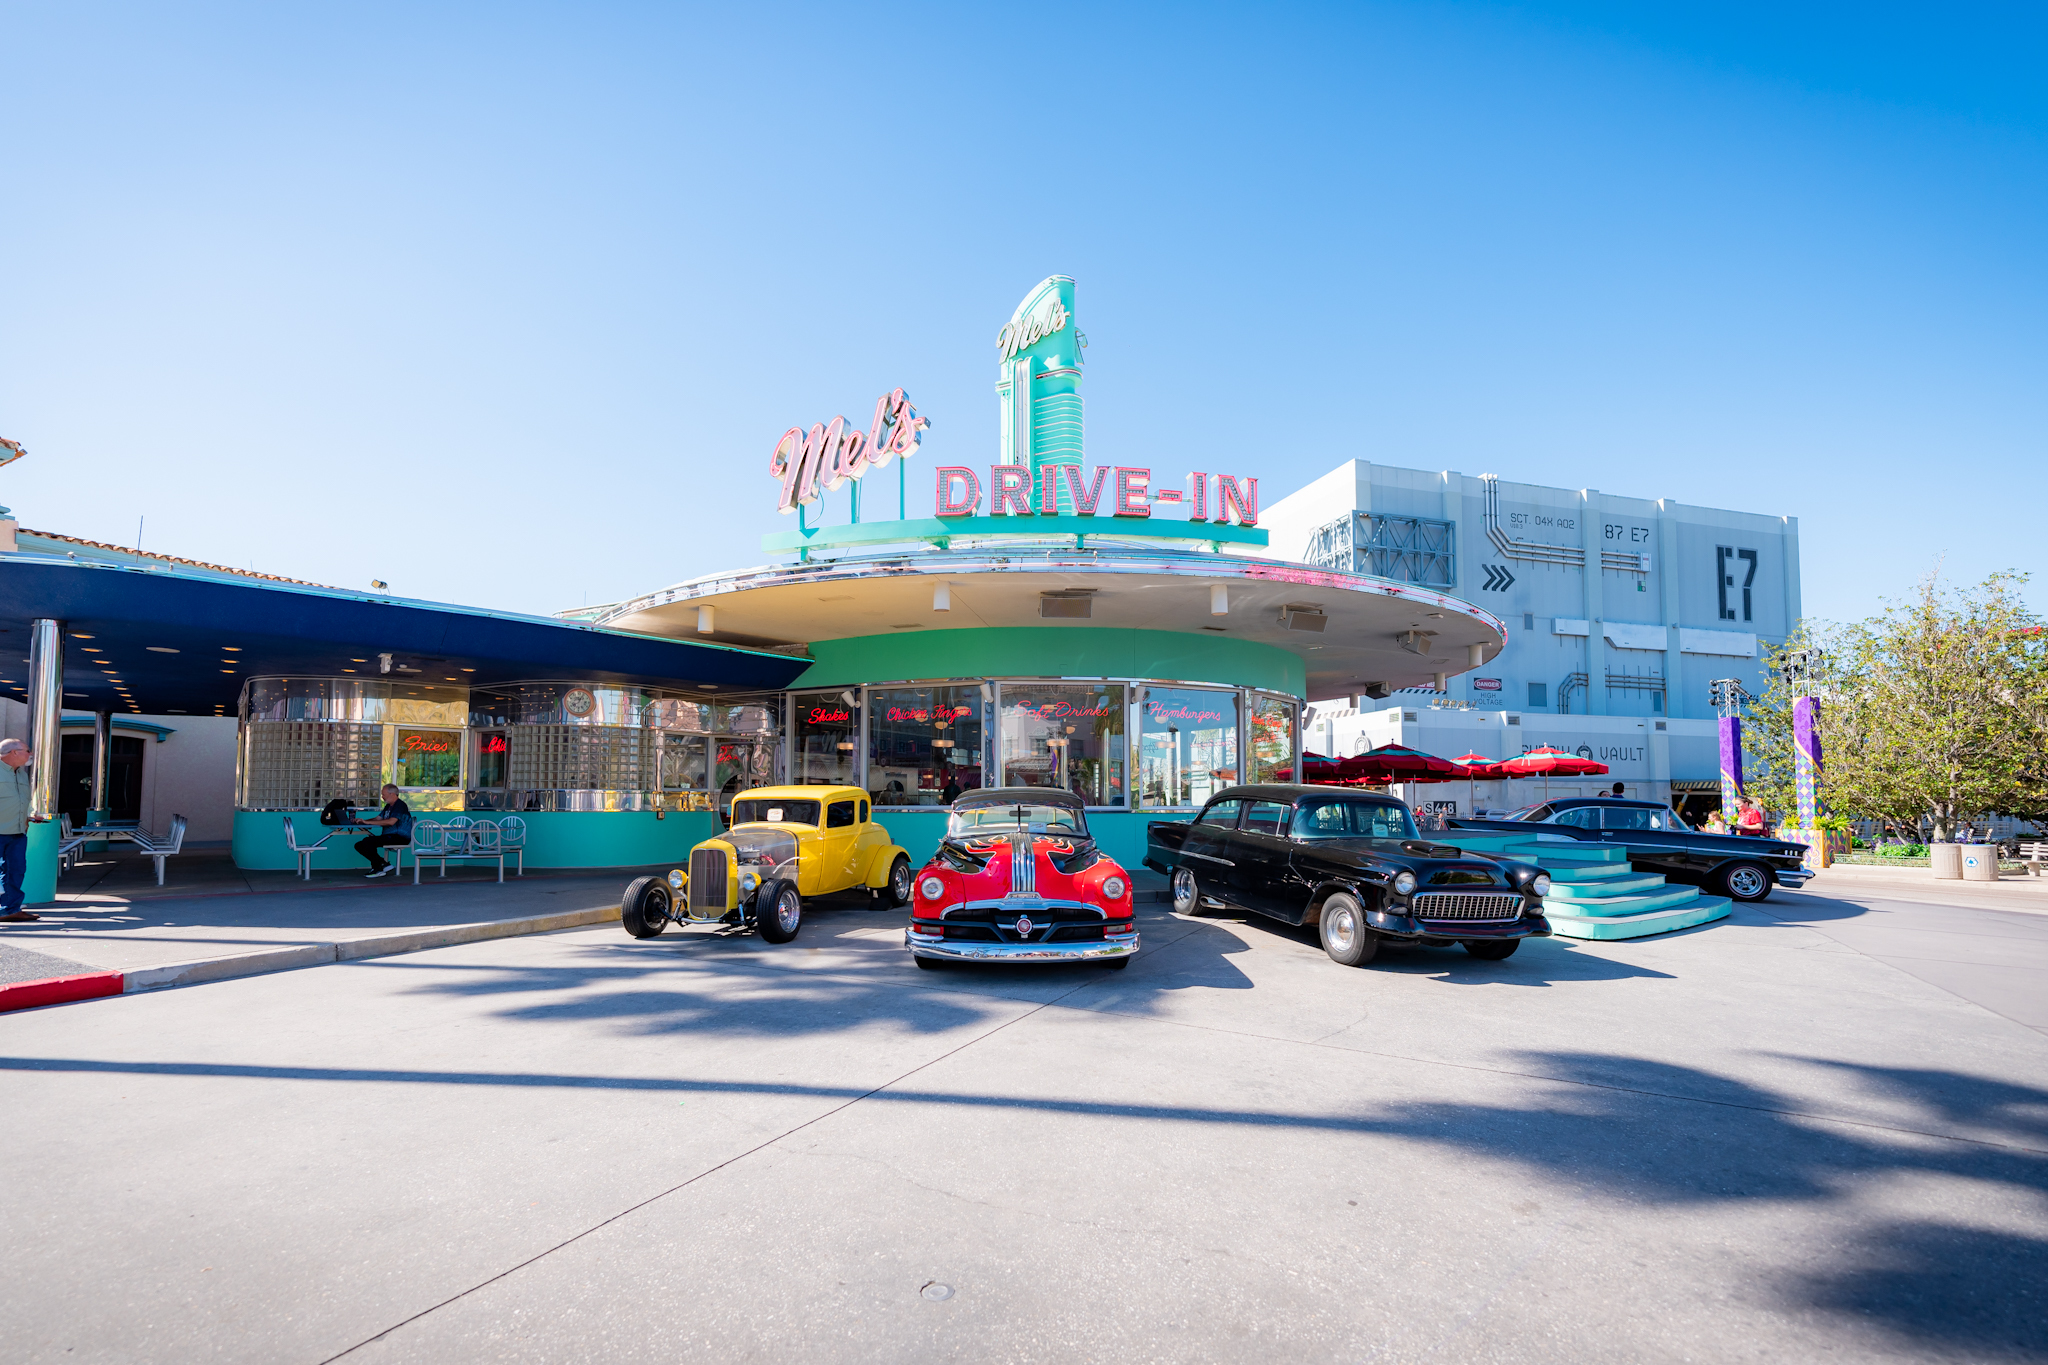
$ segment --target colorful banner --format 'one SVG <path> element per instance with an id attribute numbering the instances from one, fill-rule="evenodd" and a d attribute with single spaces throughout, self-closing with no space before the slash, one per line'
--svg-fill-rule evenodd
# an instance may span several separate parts
<path id="1" fill-rule="evenodd" d="M 1820 742 L 1816 731 L 1817 699 L 1810 697 L 1798 697 L 1793 704 L 1795 775 L 1797 794 L 1797 823 L 1802 829 L 1813 830 L 1824 813 L 1818 791 L 1822 768 Z"/>
<path id="2" fill-rule="evenodd" d="M 1744 791 L 1742 759 L 1741 720 L 1735 716 L 1722 716 L 1718 722 L 1720 773 L 1722 810 L 1732 829 L 1737 804 Z"/>

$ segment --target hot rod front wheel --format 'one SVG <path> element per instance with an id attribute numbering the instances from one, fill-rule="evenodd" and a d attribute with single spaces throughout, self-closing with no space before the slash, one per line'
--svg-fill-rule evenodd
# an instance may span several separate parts
<path id="1" fill-rule="evenodd" d="M 672 904 L 668 886 L 661 877 L 650 876 L 637 879 L 627 888 L 621 902 L 621 923 L 628 933 L 637 938 L 647 938 L 659 935 L 669 922 Z"/>
<path id="2" fill-rule="evenodd" d="M 911 899 L 913 874 L 908 858 L 899 856 L 892 863 L 886 885 L 873 893 L 876 907 L 886 909 L 898 908 L 909 904 Z"/>
<path id="3" fill-rule="evenodd" d="M 757 893 L 757 931 L 763 939 L 771 943 L 783 943 L 793 940 L 798 934 L 801 918 L 801 901 L 796 885 L 786 882 L 770 882 Z"/>

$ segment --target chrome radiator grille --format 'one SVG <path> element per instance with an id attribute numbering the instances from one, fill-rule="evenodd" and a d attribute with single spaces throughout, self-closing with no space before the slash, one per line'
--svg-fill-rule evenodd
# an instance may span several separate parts
<path id="1" fill-rule="evenodd" d="M 722 849 L 700 848 L 691 853 L 688 889 L 690 910 L 724 910 L 726 906 L 728 883 L 727 857 Z"/>
<path id="2" fill-rule="evenodd" d="M 1522 914 L 1523 898 L 1517 893 L 1425 893 L 1414 897 L 1412 903 L 1414 916 L 1427 920 L 1450 921 L 1503 921 L 1517 919 Z"/>
<path id="3" fill-rule="evenodd" d="M 1011 836 L 1010 891 L 1011 896 L 1036 896 L 1036 856 L 1035 841 L 1030 834 L 1019 834 Z"/>

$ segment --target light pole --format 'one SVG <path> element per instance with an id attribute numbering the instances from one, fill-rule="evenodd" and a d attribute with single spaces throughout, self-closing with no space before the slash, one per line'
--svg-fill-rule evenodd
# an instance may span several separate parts
<path id="1" fill-rule="evenodd" d="M 1718 716 L 1721 799 L 1724 820 L 1730 818 L 1744 792 L 1743 763 L 1740 707 L 1751 698 L 1737 678 L 1724 678 L 1709 681 L 1710 697 Z"/>

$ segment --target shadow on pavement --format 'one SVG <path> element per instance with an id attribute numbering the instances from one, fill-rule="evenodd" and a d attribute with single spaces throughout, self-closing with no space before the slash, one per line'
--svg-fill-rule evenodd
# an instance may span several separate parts
<path id="1" fill-rule="evenodd" d="M 1754 1292 L 1779 1312 L 1826 1315 L 1892 1336 L 1904 1349 L 1976 1360 L 2035 1359 L 2048 1345 L 2048 1318 L 2041 1310 L 2048 1240 L 2008 1227 L 1973 1226 L 1962 1211 L 1856 1223 L 1854 1203 L 1887 1177 L 1933 1176 L 1999 1188 L 2012 1208 L 2037 1211 L 2048 1196 L 2048 1091 L 1949 1072 L 1820 1065 L 1868 1075 L 1873 1089 L 1921 1103 L 1930 1129 L 1943 1115 L 1988 1116 L 2011 1125 L 2014 1144 L 1947 1137 L 1800 1112 L 1798 1098 L 1704 1069 L 1604 1053 L 1528 1052 L 1517 1059 L 1537 1088 L 1520 1105 L 1433 1101 L 1364 1105 L 1322 1113 L 1087 1100 L 884 1086 L 874 1089 L 754 1081 L 539 1073 L 452 1072 L 0 1057 L 3 1070 L 376 1083 L 742 1094 L 1027 1111 L 1104 1118 L 1394 1137 L 1514 1166 L 1641 1208 L 1770 1205 L 1831 1213 L 1848 1223 L 1826 1256 L 1794 1272 L 1758 1264 Z M 821 999 L 785 998 L 786 1030 L 839 1027 L 852 1003 L 828 986 Z"/>

